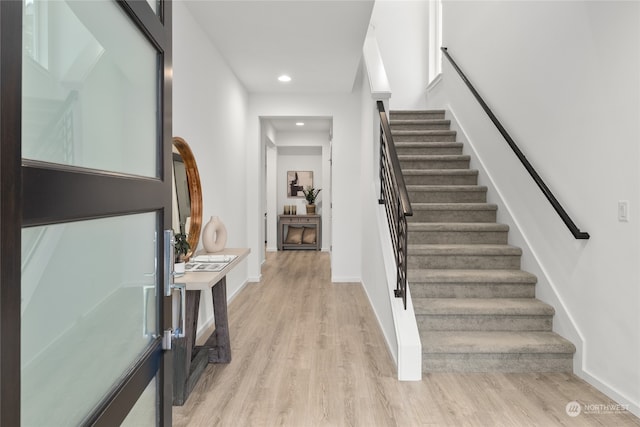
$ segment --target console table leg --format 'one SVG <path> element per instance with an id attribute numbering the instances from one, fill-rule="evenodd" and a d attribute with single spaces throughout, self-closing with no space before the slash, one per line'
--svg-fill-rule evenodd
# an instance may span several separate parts
<path id="1" fill-rule="evenodd" d="M 208 349 L 209 355 L 208 359 L 209 363 L 229 363 L 231 360 L 231 349 L 228 323 L 227 304 L 226 281 L 226 276 L 211 288 L 214 310 L 215 326 L 215 331 L 205 345 Z"/>

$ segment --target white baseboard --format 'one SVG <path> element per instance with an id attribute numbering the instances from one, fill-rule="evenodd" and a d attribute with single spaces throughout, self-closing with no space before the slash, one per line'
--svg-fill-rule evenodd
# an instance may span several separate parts
<path id="1" fill-rule="evenodd" d="M 227 297 L 227 304 L 228 304 L 239 294 L 241 290 L 243 290 L 250 281 L 250 280 L 246 279 L 231 295 L 230 293 Z"/>
<path id="2" fill-rule="evenodd" d="M 256 283 L 261 281 L 261 274 L 257 276 L 249 276 L 247 280 L 247 282 Z"/>
<path id="3" fill-rule="evenodd" d="M 638 402 L 634 402 L 624 395 L 597 378 L 597 377 L 583 370 L 576 370 L 574 373 L 581 378 L 593 386 L 601 392 L 619 404 L 625 406 L 626 409 L 637 417 L 640 417 L 640 405 Z M 597 402 L 583 402 L 586 404 L 594 404 L 596 405 L 605 404 L 605 402 Z"/>
<path id="4" fill-rule="evenodd" d="M 426 89 L 426 91 L 427 93 L 433 90 L 442 80 L 442 73 L 438 73 L 434 78 L 428 85 Z"/>

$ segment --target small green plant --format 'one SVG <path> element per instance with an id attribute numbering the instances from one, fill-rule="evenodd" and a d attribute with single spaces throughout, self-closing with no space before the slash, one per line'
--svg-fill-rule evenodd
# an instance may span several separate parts
<path id="1" fill-rule="evenodd" d="M 305 198 L 310 205 L 314 205 L 318 194 L 321 190 L 322 189 L 315 189 L 311 186 L 309 186 L 302 190 L 304 194 Z"/>
<path id="2" fill-rule="evenodd" d="M 191 248 L 189 243 L 187 240 L 187 235 L 184 231 L 184 224 L 180 224 L 180 232 L 174 234 L 174 242 L 175 262 L 182 262 L 188 253 Z"/>

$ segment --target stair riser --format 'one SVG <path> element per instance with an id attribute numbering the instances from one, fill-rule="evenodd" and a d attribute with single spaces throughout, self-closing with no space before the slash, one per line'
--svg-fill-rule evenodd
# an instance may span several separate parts
<path id="1" fill-rule="evenodd" d="M 425 222 L 448 223 L 471 223 L 475 222 L 484 223 L 496 222 L 496 210 L 466 210 L 462 211 L 450 210 L 419 210 L 413 209 L 413 217 L 409 217 L 409 222 Z"/>
<path id="2" fill-rule="evenodd" d="M 422 122 L 412 123 L 394 123 L 393 120 L 390 124 L 392 132 L 399 130 L 421 131 L 440 130 L 450 130 L 450 122 L 446 122 L 426 123 Z"/>
<path id="3" fill-rule="evenodd" d="M 520 268 L 521 256 L 493 255 L 420 255 L 412 254 L 409 249 L 408 266 L 411 270 L 420 268 L 431 269 L 484 269 L 495 270 L 499 269 L 516 270 Z"/>
<path id="4" fill-rule="evenodd" d="M 477 175 L 462 174 L 458 175 L 431 175 L 433 174 L 425 175 L 412 175 L 404 174 L 405 185 L 477 185 Z"/>
<path id="5" fill-rule="evenodd" d="M 481 283 L 475 284 L 466 283 L 462 284 L 442 283 L 416 283 L 410 280 L 410 284 L 411 294 L 413 298 L 535 298 L 535 285 L 507 284 L 489 284 Z"/>
<path id="6" fill-rule="evenodd" d="M 487 193 L 484 191 L 409 191 L 409 199 L 413 203 L 484 203 L 487 199 Z"/>
<path id="7" fill-rule="evenodd" d="M 419 331 L 551 331 L 552 320 L 551 316 L 530 316 L 486 315 L 418 315 L 417 313 L 416 318 L 418 325 Z"/>
<path id="8" fill-rule="evenodd" d="M 446 131 L 438 131 L 434 133 L 418 134 L 414 134 L 404 135 L 392 132 L 393 136 L 394 142 L 456 142 L 456 137 L 455 133 L 450 133 Z"/>
<path id="9" fill-rule="evenodd" d="M 398 120 L 442 120 L 446 117 L 444 112 L 418 111 L 391 111 L 389 116 L 391 121 Z"/>
<path id="10" fill-rule="evenodd" d="M 462 147 L 454 146 L 443 146 L 445 147 L 438 146 L 432 147 L 424 146 L 419 147 L 396 147 L 397 154 L 400 155 L 462 155 Z"/>
<path id="11" fill-rule="evenodd" d="M 482 203 L 486 202 L 486 191 L 413 191 L 409 190 L 409 198 L 412 203 Z"/>
<path id="12" fill-rule="evenodd" d="M 452 160 L 432 159 L 418 159 L 404 159 L 400 160 L 401 169 L 469 169 L 469 159 L 456 159 Z"/>
<path id="13" fill-rule="evenodd" d="M 561 353 L 523 354 L 475 354 L 439 353 L 437 354 L 423 354 L 423 372 L 500 372 L 505 373 L 514 372 L 573 372 L 573 355 Z"/>
<path id="14" fill-rule="evenodd" d="M 410 230 L 408 234 L 408 238 L 409 244 L 507 244 L 507 231 L 432 231 Z"/>

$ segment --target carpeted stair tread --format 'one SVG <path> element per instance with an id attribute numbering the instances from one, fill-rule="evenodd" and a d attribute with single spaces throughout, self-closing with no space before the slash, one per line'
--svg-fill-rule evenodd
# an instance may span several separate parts
<path id="1" fill-rule="evenodd" d="M 500 231 L 504 232 L 509 230 L 509 226 L 505 224 L 493 223 L 408 223 L 408 227 L 409 231 L 448 231 L 471 232 Z"/>
<path id="2" fill-rule="evenodd" d="M 432 125 L 443 125 L 450 126 L 450 120 L 444 119 L 390 119 L 390 126 L 397 125 L 417 125 L 415 126 L 423 125 L 427 126 Z"/>
<path id="3" fill-rule="evenodd" d="M 413 223 L 496 223 L 497 206 L 493 204 L 486 204 L 486 193 L 475 193 L 475 194 L 482 197 L 467 198 L 463 200 L 450 198 L 445 200 L 444 198 L 437 202 L 434 201 L 434 197 L 422 197 L 424 202 L 412 203 L 413 212 L 413 216 L 409 217 L 409 221 Z M 425 196 L 435 194 L 445 194 L 443 193 L 423 193 L 411 193 Z M 455 193 L 448 193 L 452 195 Z M 466 193 L 470 195 L 473 193 Z"/>
<path id="4" fill-rule="evenodd" d="M 402 115 L 423 114 L 445 114 L 447 110 L 441 109 L 431 109 L 421 110 L 415 109 L 417 110 L 390 110 L 389 114 L 396 115 Z"/>
<path id="5" fill-rule="evenodd" d="M 457 315 L 472 316 L 476 315 L 491 316 L 554 316 L 555 310 L 551 306 L 539 300 L 532 298 L 414 298 L 412 299 L 416 315 L 444 315 L 453 316 Z"/>
<path id="6" fill-rule="evenodd" d="M 442 175 L 463 175 L 478 176 L 478 170 L 464 169 L 405 169 L 402 171 L 404 176 L 419 176 Z M 408 157 L 414 157 L 413 155 Z"/>
<path id="7" fill-rule="evenodd" d="M 530 273 L 520 270 L 489 270 L 437 269 L 411 269 L 406 272 L 410 283 L 510 283 L 535 284 L 537 281 L 537 277 Z"/>
<path id="8" fill-rule="evenodd" d="M 430 142 L 429 141 L 425 142 L 413 142 L 410 141 L 406 142 L 399 142 L 395 143 L 396 149 L 409 148 L 428 148 L 445 147 L 462 148 L 463 144 L 459 142 L 449 142 L 445 141 L 441 142 L 436 141 Z"/>
<path id="9" fill-rule="evenodd" d="M 494 204 L 484 203 L 412 203 L 412 208 L 414 211 L 419 210 L 423 210 L 436 211 L 440 210 L 447 211 L 451 210 L 468 211 L 479 210 L 496 211 L 498 206 Z"/>
<path id="10" fill-rule="evenodd" d="M 487 192 L 487 186 L 471 185 L 407 185 L 406 187 L 409 192 L 451 192 Z"/>
<path id="11" fill-rule="evenodd" d="M 426 331 L 421 334 L 423 353 L 472 353 L 497 354 L 514 353 L 518 354 L 525 353 L 563 353 L 569 355 L 573 354 L 576 349 L 572 343 L 553 332 L 543 331 L 518 332 L 508 331 Z"/>
<path id="12" fill-rule="evenodd" d="M 424 160 L 437 161 L 465 161 L 470 160 L 470 156 L 461 154 L 437 155 L 411 155 L 398 155 L 398 159 L 401 161 L 420 161 Z"/>
<path id="13" fill-rule="evenodd" d="M 445 130 L 395 130 L 393 133 L 394 140 L 396 137 L 409 136 L 433 136 L 440 135 L 455 136 L 457 131 Z"/>
<path id="14" fill-rule="evenodd" d="M 509 245 L 493 244 L 411 244 L 407 246 L 409 255 L 439 255 L 444 256 L 467 255 L 474 254 L 493 255 L 516 256 L 522 255 L 522 250 L 518 247 Z"/>
<path id="15" fill-rule="evenodd" d="M 390 110 L 389 113 L 391 121 L 399 119 L 401 117 L 405 119 L 409 118 L 416 119 L 423 117 L 433 118 L 444 119 L 445 115 L 445 110 Z"/>

